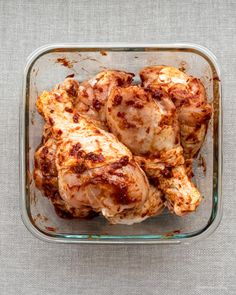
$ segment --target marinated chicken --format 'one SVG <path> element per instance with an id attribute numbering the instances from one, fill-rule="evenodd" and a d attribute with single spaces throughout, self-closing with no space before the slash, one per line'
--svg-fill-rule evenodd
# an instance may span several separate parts
<path id="1" fill-rule="evenodd" d="M 61 198 L 58 189 L 58 174 L 56 166 L 56 151 L 57 147 L 56 140 L 54 139 L 50 130 L 50 126 L 46 122 L 44 129 L 42 140 L 42 144 L 38 148 L 35 153 L 35 163 L 34 176 L 36 187 L 42 191 L 44 195 L 50 199 L 57 213 L 60 217 L 67 218 L 91 218 L 97 215 L 97 213 L 91 210 L 91 207 L 80 207 L 79 210 L 76 208 L 71 206 Z"/>
<path id="2" fill-rule="evenodd" d="M 112 223 L 131 224 L 142 221 L 149 217 L 160 214 L 165 206 L 172 212 L 180 216 L 196 210 L 202 198 L 201 194 L 191 180 L 191 165 L 193 160 L 197 155 L 204 141 L 212 109 L 207 99 L 204 87 L 199 79 L 190 76 L 173 67 L 159 66 L 153 66 L 142 69 L 140 73 L 142 84 L 138 86 L 131 85 L 134 74 L 115 70 L 105 70 L 99 73 L 94 77 L 79 84 L 75 79 L 68 78 L 49 92 L 43 92 L 37 100 L 36 104 L 38 111 L 45 120 L 45 124 L 41 143 L 35 153 L 35 161 L 34 176 L 36 187 L 47 197 L 51 200 L 59 216 L 69 218 L 91 218 L 100 214 Z"/>
<path id="3" fill-rule="evenodd" d="M 113 87 L 117 86 L 126 87 L 130 85 L 133 79 L 134 74 L 115 70 L 104 70 L 96 75 L 96 76 L 80 84 L 78 91 L 78 94 L 75 106 L 79 113 L 85 116 L 93 122 L 97 126 L 107 131 L 106 122 L 105 107 L 108 96 Z"/>
<path id="4" fill-rule="evenodd" d="M 64 83 L 58 86 L 51 92 L 43 92 L 37 101 L 37 109 L 44 119 L 48 130 L 42 146 L 35 153 L 35 180 L 37 187 L 46 194 L 50 195 L 47 189 L 55 191 L 56 199 L 67 212 L 72 212 L 74 217 L 88 217 L 95 213 L 100 213 L 112 223 L 119 223 L 130 224 L 141 221 L 149 217 L 160 213 L 164 207 L 160 191 L 150 185 L 144 172 L 135 161 L 131 152 L 111 134 L 101 129 L 89 121 L 73 107 L 78 93 L 78 83 L 72 79 L 67 79 Z M 45 163 L 50 163 L 47 168 L 45 173 Z"/>
<path id="5" fill-rule="evenodd" d="M 203 143 L 206 133 L 209 121 L 211 117 L 212 111 L 211 105 L 207 102 L 207 98 L 204 86 L 199 79 L 188 75 L 174 67 L 160 66 L 152 66 L 144 68 L 140 71 L 140 75 L 144 88 L 152 92 L 154 96 L 159 96 L 159 90 L 165 90 L 169 94 L 177 109 L 180 126 L 181 145 L 183 146 L 185 159 L 190 160 L 196 157 Z"/>
<path id="6" fill-rule="evenodd" d="M 113 134 L 132 151 L 148 176 L 156 183 L 157 187 L 161 189 L 165 195 L 167 201 L 166 203 L 169 209 L 179 215 L 183 215 L 191 211 L 195 211 L 201 200 L 201 195 L 195 186 L 187 176 L 184 164 L 183 150 L 180 144 L 179 127 L 178 119 L 175 106 L 167 94 L 159 91 L 159 95 L 153 98 L 152 94 L 137 85 L 124 88 L 118 87 L 114 87 L 108 98 L 106 115 L 108 125 Z"/>

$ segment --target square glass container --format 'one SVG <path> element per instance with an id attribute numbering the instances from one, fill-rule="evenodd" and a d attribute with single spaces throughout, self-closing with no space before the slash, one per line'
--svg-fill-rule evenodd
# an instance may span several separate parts
<path id="1" fill-rule="evenodd" d="M 20 145 L 21 165 L 20 169 L 21 211 L 24 224 L 35 236 L 45 241 L 71 243 L 137 243 L 147 244 L 154 243 L 158 244 L 167 243 L 185 243 L 205 237 L 212 233 L 218 227 L 222 214 L 221 175 L 221 164 L 222 160 L 221 147 L 221 86 L 219 69 L 214 55 L 207 49 L 201 46 L 192 44 L 109 44 L 98 45 L 64 44 L 55 44 L 42 47 L 33 52 L 29 57 L 24 71 L 23 95 L 20 107 Z M 209 102 L 213 104 L 214 111 L 205 140 L 194 166 L 195 181 L 204 198 L 196 212 L 183 217 L 179 217 L 165 211 L 162 215 L 149 219 L 141 223 L 132 225 L 111 225 L 103 217 L 98 217 L 91 220 L 66 220 L 57 216 L 49 200 L 36 189 L 32 177 L 34 165 L 34 153 L 41 140 L 43 121 L 35 109 L 35 102 L 38 95 L 44 90 L 50 90 L 56 84 L 64 80 L 66 76 L 73 74 L 80 81 L 90 78 L 100 71 L 107 68 L 122 70 L 135 73 L 135 83 L 139 82 L 139 70 L 145 66 L 158 64 L 174 66 L 183 70 L 187 73 L 200 78 L 205 86 Z"/>

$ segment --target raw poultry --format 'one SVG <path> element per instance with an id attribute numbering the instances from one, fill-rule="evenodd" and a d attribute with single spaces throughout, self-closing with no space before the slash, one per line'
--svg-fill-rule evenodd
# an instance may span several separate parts
<path id="1" fill-rule="evenodd" d="M 46 191 L 49 186 L 45 186 L 45 164 L 50 162 L 47 173 L 48 178 L 46 177 L 54 191 L 60 195 L 61 206 L 75 217 L 89 217 L 94 214 L 100 213 L 112 223 L 120 223 L 131 224 L 135 222 L 139 222 L 149 217 L 160 213 L 163 208 L 163 204 L 160 192 L 150 185 L 145 174 L 133 158 L 132 154 L 123 144 L 119 142 L 115 136 L 101 129 L 81 115 L 74 109 L 74 103 L 78 94 L 78 83 L 72 79 L 67 79 L 65 82 L 58 86 L 51 92 L 43 92 L 37 100 L 37 108 L 39 112 L 43 117 L 49 129 L 47 139 L 43 139 L 43 146 L 39 148 L 35 155 L 35 178 L 37 187 L 50 196 Z M 42 152 L 46 147 L 47 153 Z"/>
<path id="2" fill-rule="evenodd" d="M 188 75 L 174 67 L 162 66 L 151 66 L 145 68 L 140 71 L 140 75 L 143 87 L 152 92 L 154 96 L 159 97 L 159 90 L 165 90 L 171 98 L 177 109 L 180 126 L 181 145 L 183 146 L 185 159 L 190 160 L 196 157 L 203 143 L 206 133 L 209 121 L 212 114 L 212 107 L 207 101 L 205 89 L 201 81 L 197 78 Z"/>
<path id="3" fill-rule="evenodd" d="M 34 175 L 36 186 L 41 190 L 43 194 L 50 198 L 60 216 L 88 218 L 101 214 L 112 223 L 132 224 L 161 213 L 165 204 L 169 210 L 180 216 L 196 210 L 202 198 L 200 193 L 187 174 L 191 169 L 192 160 L 197 154 L 204 140 L 212 110 L 207 101 L 204 88 L 200 80 L 189 76 L 172 67 L 156 66 L 144 68 L 140 73 L 142 86 L 131 86 L 134 74 L 115 70 L 106 70 L 99 73 L 93 78 L 79 84 L 76 80 L 69 78 L 57 86 L 50 92 L 45 92 L 37 99 L 37 109 L 46 121 L 41 145 L 35 153 L 35 166 Z M 186 171 L 185 163 L 189 166 Z"/>
<path id="4" fill-rule="evenodd" d="M 108 98 L 107 107 L 107 121 L 111 130 L 118 138 L 123 143 L 132 151 L 140 165 L 151 179 L 155 182 L 157 187 L 165 194 L 167 207 L 178 215 L 183 215 L 189 212 L 195 211 L 201 200 L 201 195 L 195 186 L 187 175 L 184 164 L 185 162 L 183 154 L 183 150 L 180 144 L 179 128 L 178 119 L 175 106 L 169 97 L 165 92 L 159 93 L 159 97 L 154 99 L 152 95 L 139 86 L 131 86 L 126 88 L 114 87 Z"/>

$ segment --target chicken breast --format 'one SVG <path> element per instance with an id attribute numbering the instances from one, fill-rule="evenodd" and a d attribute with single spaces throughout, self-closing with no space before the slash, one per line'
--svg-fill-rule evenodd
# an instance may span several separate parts
<path id="1" fill-rule="evenodd" d="M 106 113 L 107 123 L 113 134 L 132 151 L 136 159 L 144 170 L 158 187 L 162 190 L 166 197 L 167 201 L 166 203 L 169 209 L 178 215 L 182 215 L 196 210 L 202 198 L 200 193 L 188 177 L 185 169 L 184 162 L 183 150 L 180 144 L 179 127 L 178 119 L 175 106 L 169 97 L 165 92 L 160 93 L 158 98 L 153 99 L 152 94 L 137 85 L 124 88 L 118 87 L 114 87 L 108 98 Z"/>

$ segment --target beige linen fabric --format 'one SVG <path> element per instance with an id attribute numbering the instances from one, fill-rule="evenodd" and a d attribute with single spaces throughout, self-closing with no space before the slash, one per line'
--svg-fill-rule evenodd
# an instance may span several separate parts
<path id="1" fill-rule="evenodd" d="M 107 295 L 130 294 L 194 295 L 199 294 L 213 295 L 236 294 L 236 1 L 158 1 L 144 0 L 130 1 L 126 0 L 114 1 L 65 1 L 60 0 L 12 1 L 0 0 L 0 291 L 0 295 L 43 294 L 53 294 L 57 295 L 74 294 L 86 295 L 101 294 Z M 104 246 L 82 245 L 58 245 L 45 243 L 32 236 L 22 224 L 19 209 L 19 165 L 18 106 L 21 95 L 23 69 L 27 56 L 36 48 L 47 43 L 74 42 L 180 42 L 183 41 L 198 43 L 211 49 L 218 58 L 222 70 L 224 107 L 224 178 L 223 182 L 224 206 L 224 216 L 220 227 L 210 238 L 189 246 L 142 246 L 108 245 Z"/>

